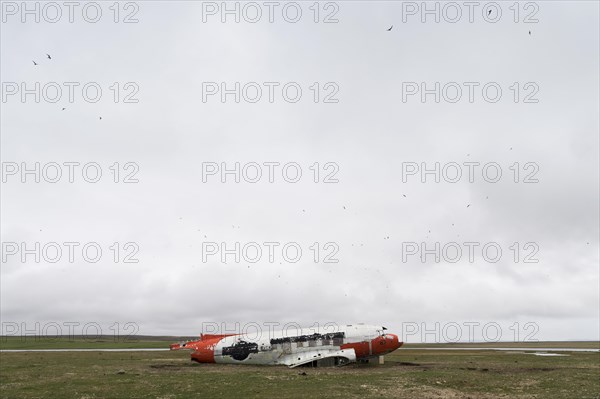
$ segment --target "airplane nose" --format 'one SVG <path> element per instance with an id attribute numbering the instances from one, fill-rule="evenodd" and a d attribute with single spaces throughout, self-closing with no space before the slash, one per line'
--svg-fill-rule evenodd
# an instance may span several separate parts
<path id="1" fill-rule="evenodd" d="M 399 348 L 403 343 L 399 341 L 398 336 L 394 334 L 386 334 L 379 337 L 372 341 L 373 354 L 384 354 L 389 353 Z"/>
<path id="2" fill-rule="evenodd" d="M 392 351 L 399 348 L 402 344 L 399 344 L 398 336 L 394 334 L 386 334 L 386 344 L 386 349 Z"/>

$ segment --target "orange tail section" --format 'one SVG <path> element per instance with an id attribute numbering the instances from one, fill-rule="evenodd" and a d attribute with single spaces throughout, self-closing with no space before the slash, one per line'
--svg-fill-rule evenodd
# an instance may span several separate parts
<path id="1" fill-rule="evenodd" d="M 178 350 L 182 349 L 197 350 L 204 342 L 203 341 L 219 340 L 226 337 L 236 335 L 238 334 L 200 334 L 199 340 L 182 342 L 170 344 L 170 350 Z"/>

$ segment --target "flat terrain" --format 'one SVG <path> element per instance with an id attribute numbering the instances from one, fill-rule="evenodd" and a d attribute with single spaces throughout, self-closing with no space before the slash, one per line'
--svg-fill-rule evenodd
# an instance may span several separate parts
<path id="1" fill-rule="evenodd" d="M 25 349 L 104 349 L 117 348 L 124 349 L 147 348 L 169 348 L 170 343 L 181 341 L 187 339 L 176 337 L 170 337 L 166 338 L 158 337 L 149 337 L 145 339 L 130 339 L 107 337 L 107 336 L 95 338 L 83 338 L 79 336 L 71 338 L 65 337 L 48 338 L 28 337 L 0 337 L 0 350 Z"/>
<path id="2" fill-rule="evenodd" d="M 148 348 L 168 348 L 170 343 L 199 339 L 197 337 L 151 336 L 137 335 L 132 338 L 124 337 L 102 336 L 86 338 L 79 336 L 68 337 L 64 336 L 55 337 L 11 336 L 0 336 L 0 350 L 25 349 L 107 349 L 116 348 L 125 349 Z M 405 343 L 402 349 L 435 348 L 530 348 L 560 348 L 593 349 L 600 350 L 600 342 L 596 341 L 546 341 L 542 342 L 513 342 L 461 343 Z"/>
<path id="3" fill-rule="evenodd" d="M 305 398 L 310 397 L 337 398 L 563 398 L 596 399 L 600 397 L 600 353 L 580 352 L 561 352 L 564 356 L 539 356 L 519 351 L 464 350 L 454 351 L 442 348 L 434 350 L 401 349 L 385 357 L 385 365 L 355 365 L 339 368 L 303 368 L 289 369 L 285 367 L 202 364 L 192 363 L 187 351 L 143 352 L 42 352 L 0 353 L 0 398 L 268 398 Z M 161 340 L 136 342 L 142 347 L 150 347 L 149 342 L 163 345 L 171 341 Z M 97 347 L 123 347 L 126 343 L 108 345 L 104 342 L 96 342 Z M 16 344 L 7 345 L 7 341 L 2 343 L 2 349 L 15 348 Z M 560 347 L 575 347 L 574 343 L 561 343 Z M 587 347 L 598 348 L 597 343 L 588 343 Z M 540 343 L 542 347 L 550 347 L 550 343 Z"/>

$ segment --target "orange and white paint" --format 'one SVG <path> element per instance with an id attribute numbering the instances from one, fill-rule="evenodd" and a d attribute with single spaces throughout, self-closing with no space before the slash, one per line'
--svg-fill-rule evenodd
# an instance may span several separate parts
<path id="1" fill-rule="evenodd" d="M 172 344 L 169 349 L 174 350 L 186 349 L 191 351 L 191 360 L 202 363 L 217 363 L 267 365 L 283 365 L 294 367 L 310 364 L 316 365 L 326 363 L 334 365 L 343 365 L 372 358 L 376 358 L 391 352 L 401 347 L 404 342 L 399 342 L 398 335 L 386 333 L 386 327 L 369 325 L 359 324 L 337 328 L 335 332 L 331 332 L 331 328 L 296 329 L 284 331 L 274 331 L 263 338 L 257 334 L 225 334 L 221 335 L 207 334 L 202 334 L 199 340 Z"/>

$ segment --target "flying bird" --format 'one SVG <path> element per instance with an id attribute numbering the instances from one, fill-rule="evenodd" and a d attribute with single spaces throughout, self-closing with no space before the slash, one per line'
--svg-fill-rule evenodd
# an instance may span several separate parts
<path id="1" fill-rule="evenodd" d="M 66 110 L 65 106 L 64 108 L 63 106 L 62 111 Z"/>
<path id="2" fill-rule="evenodd" d="M 467 208 L 470 207 L 470 203 L 469 205 L 468 203 Z"/>
<path id="3" fill-rule="evenodd" d="M 34 61 L 32 59 L 32 61 L 35 66 L 39 65 Z"/>
<path id="4" fill-rule="evenodd" d="M 100 115 L 99 120 L 102 120 L 102 117 Z"/>
<path id="5" fill-rule="evenodd" d="M 531 35 L 531 31 L 529 31 L 529 35 Z"/>
<path id="6" fill-rule="evenodd" d="M 490 10 L 492 9 L 488 10 L 488 16 L 491 14 L 492 10 Z"/>
<path id="7" fill-rule="evenodd" d="M 393 27 L 393 25 L 388 29 L 387 30 L 387 31 L 391 31 Z"/>
<path id="8" fill-rule="evenodd" d="M 404 193 L 403 196 L 404 197 L 406 198 L 406 195 Z"/>
<path id="9" fill-rule="evenodd" d="M 48 54 L 46 54 L 48 59 L 51 59 L 51 56 Z"/>

